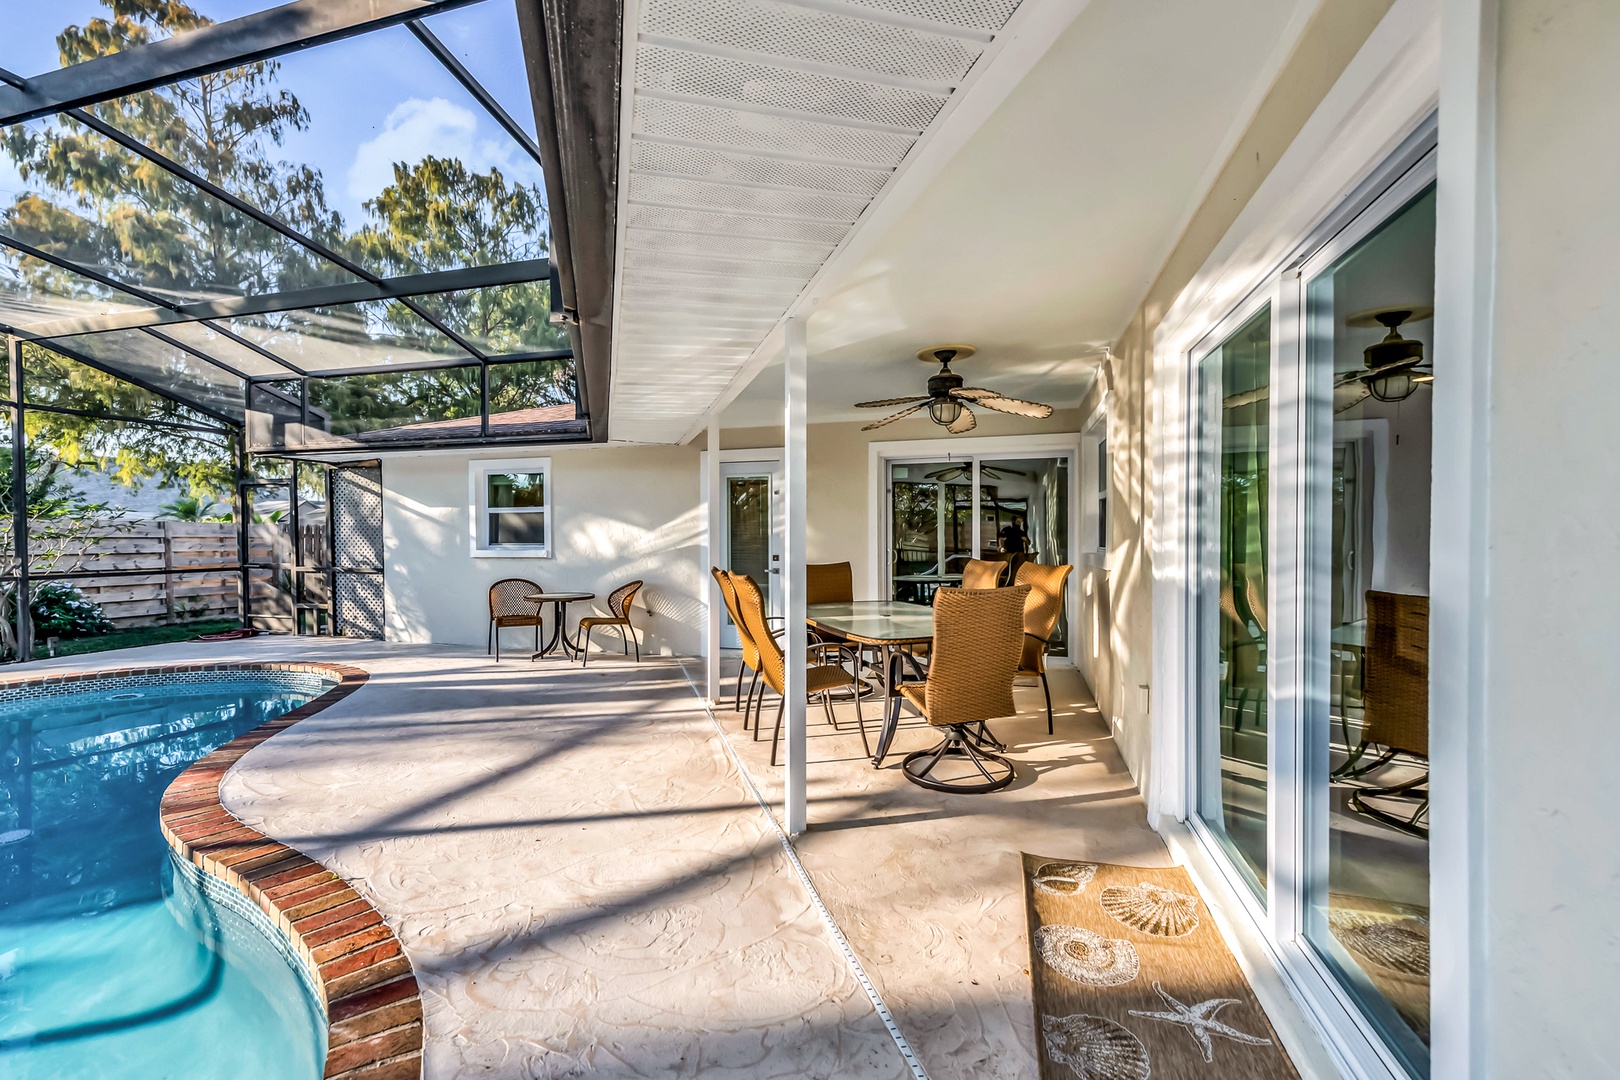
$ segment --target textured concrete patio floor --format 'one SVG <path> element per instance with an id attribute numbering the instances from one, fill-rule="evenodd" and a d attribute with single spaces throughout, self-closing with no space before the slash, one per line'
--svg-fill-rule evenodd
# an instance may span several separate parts
<path id="1" fill-rule="evenodd" d="M 992 724 L 1016 766 L 1017 778 L 1008 789 L 980 796 L 947 795 L 916 787 L 900 775 L 901 757 L 939 741 L 917 716 L 908 714 L 881 771 L 865 760 L 850 703 L 835 709 L 842 731 L 829 728 L 819 707 L 810 708 L 808 781 L 810 830 L 794 843 L 815 884 L 932 1079 L 1034 1077 L 1037 1069 L 1020 853 L 1151 866 L 1171 865 L 1164 843 L 1147 825 L 1144 805 L 1087 688 L 1073 668 L 1050 671 L 1056 733 L 1049 737 L 1039 683 L 1016 689 L 1019 716 Z M 762 793 L 779 809 L 783 769 L 769 767 L 770 722 L 755 742 L 727 698 L 717 715 Z M 878 706 L 869 702 L 864 709 L 874 745 L 878 728 Z M 737 662 L 728 658 L 722 672 L 734 675 Z M 774 718 L 774 697 L 765 715 Z"/>
<path id="2" fill-rule="evenodd" d="M 421 979 L 426 1013 L 428 1078 L 653 1077 L 897 1077 L 909 1075 L 896 1047 L 827 934 L 761 811 L 746 790 L 676 661 L 592 664 L 588 671 L 556 661 L 492 663 L 480 651 L 345 641 L 275 638 L 225 644 L 164 646 L 29 665 L 30 672 L 205 659 L 323 659 L 357 665 L 373 673 L 363 690 L 252 751 L 225 780 L 224 801 L 239 817 L 351 877 L 396 930 Z"/>

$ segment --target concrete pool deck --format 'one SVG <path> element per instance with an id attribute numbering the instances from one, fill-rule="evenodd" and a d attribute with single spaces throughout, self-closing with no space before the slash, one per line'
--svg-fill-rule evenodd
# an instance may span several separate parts
<path id="1" fill-rule="evenodd" d="M 426 1077 L 904 1077 L 914 1075 L 832 936 L 728 751 L 727 741 L 763 795 L 778 800 L 781 774 L 767 765 L 768 743 L 742 734 L 740 716 L 722 707 L 712 718 L 694 692 L 698 662 L 649 658 L 639 665 L 609 657 L 585 670 L 558 660 L 495 662 L 476 649 L 326 639 L 264 638 L 238 642 L 180 644 L 29 664 L 17 674 L 192 661 L 321 661 L 355 665 L 371 673 L 362 690 L 250 751 L 223 781 L 224 804 L 248 824 L 328 865 L 370 900 L 397 934 L 419 978 L 424 1005 Z M 794 842 L 801 861 L 928 1076 L 937 1078 L 1034 1076 L 1035 1048 L 1019 852 L 1161 866 L 1171 862 L 1081 680 L 1067 669 L 1052 673 L 1058 733 L 1047 737 L 1039 687 L 1019 689 L 1020 717 L 996 724 L 1021 772 L 1013 788 L 986 797 L 947 796 L 918 789 L 899 776 L 898 757 L 933 740 L 911 720 L 883 771 L 863 763 L 853 726 L 836 733 L 810 711 L 810 831 Z"/>

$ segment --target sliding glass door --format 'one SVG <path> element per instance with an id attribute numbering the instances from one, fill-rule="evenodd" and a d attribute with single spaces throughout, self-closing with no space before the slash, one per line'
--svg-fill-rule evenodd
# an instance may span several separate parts
<path id="1" fill-rule="evenodd" d="M 1197 812 L 1257 898 L 1265 902 L 1267 867 L 1268 728 L 1270 721 L 1268 678 L 1268 547 L 1271 477 L 1270 454 L 1270 393 L 1272 310 L 1267 303 L 1198 362 L 1199 405 L 1196 602 L 1197 634 Z"/>
<path id="2" fill-rule="evenodd" d="M 889 594 L 892 599 L 929 603 L 937 587 L 959 583 L 965 563 L 974 559 L 1007 563 L 1009 582 L 1023 561 L 1054 565 L 1072 562 L 1070 534 L 1072 452 L 1044 454 L 958 454 L 922 459 L 888 459 L 888 484 Z M 1047 651 L 1050 656 L 1068 655 L 1067 613 L 1063 614 Z"/>
<path id="3" fill-rule="evenodd" d="M 1304 937 L 1413 1074 L 1427 1075 L 1429 1026 L 1428 666 L 1429 566 L 1435 196 L 1431 187 L 1344 251 L 1330 250 L 1308 267 L 1305 290 L 1306 460 L 1305 532 L 1311 568 L 1304 581 L 1306 683 Z"/>
<path id="4" fill-rule="evenodd" d="M 1217 327 L 1190 356 L 1186 520 L 1189 708 L 1187 796 L 1192 823 L 1303 994 L 1345 1034 L 1343 1045 L 1367 1075 L 1426 1078 L 1430 1072 L 1429 605 L 1432 388 L 1448 358 L 1432 356 L 1436 221 L 1432 150 Z"/>

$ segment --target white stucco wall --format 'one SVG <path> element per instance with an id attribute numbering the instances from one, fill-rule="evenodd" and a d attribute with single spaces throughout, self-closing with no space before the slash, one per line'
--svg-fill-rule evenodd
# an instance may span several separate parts
<path id="1" fill-rule="evenodd" d="M 645 652 L 691 655 L 700 651 L 702 514 L 700 509 L 698 456 L 694 447 L 594 448 L 535 451 L 530 456 L 551 458 L 554 556 L 544 559 L 471 557 L 468 463 L 476 458 L 517 458 L 525 454 L 509 451 L 476 454 L 394 455 L 383 459 L 385 572 L 388 640 L 483 645 L 487 639 L 487 587 L 501 577 L 518 576 L 538 581 L 545 589 L 595 591 L 605 611 L 605 597 L 616 586 L 637 577 L 646 581 L 632 614 Z M 515 650 L 532 643 L 532 631 L 512 628 L 502 640 Z M 572 606 L 569 620 L 584 611 Z"/>
<path id="2" fill-rule="evenodd" d="M 1620 995 L 1620 833 L 1614 806 L 1616 763 L 1620 758 L 1620 530 L 1620 453 L 1613 420 L 1620 397 L 1620 271 L 1620 120 L 1620 4 L 1561 0 L 1502 0 L 1498 57 L 1494 338 L 1489 357 L 1488 543 L 1483 660 L 1484 709 L 1468 721 L 1478 726 L 1481 845 L 1474 886 L 1486 960 L 1484 1063 L 1472 1076 L 1588 1078 L 1620 1076 L 1612 1038 Z"/>

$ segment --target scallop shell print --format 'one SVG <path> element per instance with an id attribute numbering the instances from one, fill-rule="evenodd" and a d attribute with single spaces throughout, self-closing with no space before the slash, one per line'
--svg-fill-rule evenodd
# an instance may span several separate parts
<path id="1" fill-rule="evenodd" d="M 1120 939 L 1110 939 L 1085 928 L 1059 925 L 1041 926 L 1037 933 L 1038 950 L 1044 962 L 1055 971 L 1073 981 L 1093 986 L 1115 986 L 1130 982 L 1138 976 L 1140 968 L 1139 956 L 1134 944 Z"/>
<path id="2" fill-rule="evenodd" d="M 1333 911 L 1329 917 L 1330 927 L 1335 937 L 1355 955 L 1381 967 L 1407 975 L 1426 979 L 1430 977 L 1430 944 L 1427 924 L 1421 919 L 1402 916 L 1391 916 L 1353 911 Z"/>
<path id="3" fill-rule="evenodd" d="M 1068 1067 L 1079 1080 L 1148 1080 L 1151 1073 L 1148 1051 L 1139 1038 L 1128 1029 L 1108 1019 L 1091 1015 L 1078 1014 L 1062 1017 L 1042 1016 L 1043 1038 L 1047 1055 L 1054 1063 Z"/>
<path id="4" fill-rule="evenodd" d="M 1075 895 L 1081 893 L 1097 872 L 1097 864 L 1065 862 L 1047 862 L 1039 865 L 1034 872 L 1032 879 L 1036 889 L 1047 893 L 1061 895 Z"/>
<path id="5" fill-rule="evenodd" d="M 1133 886 L 1111 886 L 1103 890 L 1100 897 L 1101 906 L 1112 917 L 1123 924 L 1142 933 L 1159 937 L 1180 937 L 1191 933 L 1201 923 L 1198 914 L 1199 901 L 1196 897 L 1144 882 Z"/>

